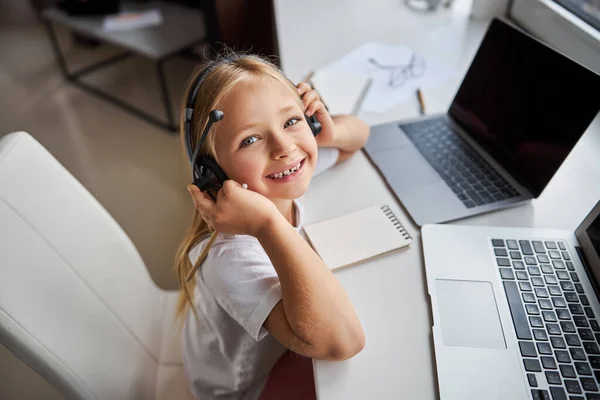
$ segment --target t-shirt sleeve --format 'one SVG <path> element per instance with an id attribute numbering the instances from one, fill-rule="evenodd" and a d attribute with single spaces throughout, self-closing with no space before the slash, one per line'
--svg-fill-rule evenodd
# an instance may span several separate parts
<path id="1" fill-rule="evenodd" d="M 215 242 L 208 255 L 202 267 L 202 278 L 215 297 L 220 306 L 246 330 L 255 340 L 259 341 L 268 333 L 263 326 L 266 319 L 274 307 L 282 298 L 280 282 L 275 270 L 266 253 L 258 241 L 248 238 L 221 243 Z"/>
<path id="2" fill-rule="evenodd" d="M 337 162 L 339 155 L 339 149 L 331 147 L 318 147 L 318 159 L 316 167 L 313 176 L 315 176 L 321 173 L 331 167 Z"/>

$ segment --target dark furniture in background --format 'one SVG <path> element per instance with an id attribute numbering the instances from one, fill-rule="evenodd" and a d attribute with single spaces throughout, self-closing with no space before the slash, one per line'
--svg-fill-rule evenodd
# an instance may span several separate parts
<path id="1" fill-rule="evenodd" d="M 272 0 L 176 0 L 192 7 L 197 7 L 203 10 L 208 19 L 209 42 L 218 50 L 220 46 L 216 42 L 221 41 L 229 47 L 239 50 L 250 50 L 254 53 L 278 57 L 279 53 L 276 34 L 274 13 Z M 276 58 L 275 62 L 280 63 Z"/>
<path id="2" fill-rule="evenodd" d="M 169 2 L 177 3 L 201 10 L 205 16 L 207 41 L 214 49 L 219 50 L 222 43 L 235 49 L 251 49 L 255 52 L 270 56 L 279 56 L 272 0 L 169 0 Z M 56 5 L 59 0 L 29 0 L 35 10 L 39 15 L 43 9 Z M 139 1 L 143 3 L 147 1 Z"/>
<path id="3" fill-rule="evenodd" d="M 82 88 L 102 97 L 155 124 L 173 131 L 178 129 L 173 116 L 163 68 L 163 62 L 174 55 L 183 54 L 194 56 L 188 49 L 202 42 L 206 42 L 212 50 L 219 51 L 225 46 L 237 50 L 245 50 L 268 56 L 277 64 L 279 63 L 272 4 L 271 0 L 171 0 L 158 2 L 145 0 L 131 1 L 121 1 L 121 11 L 134 9 L 153 8 L 160 4 L 160 8 L 171 10 L 167 15 L 163 15 L 164 21 L 160 26 L 137 31 L 115 32 L 103 32 L 102 27 L 103 16 L 73 16 L 58 8 L 59 0 L 30 0 L 31 4 L 46 28 L 58 63 L 65 78 Z M 140 109 L 78 79 L 85 74 L 124 59 L 133 54 L 141 55 L 155 62 L 166 116 L 166 123 Z M 53 27 L 54 23 L 65 25 L 70 29 L 74 40 L 79 44 L 93 46 L 101 42 L 110 43 L 128 51 L 124 53 L 73 72 L 69 71 Z M 213 54 L 209 51 L 204 54 L 209 57 Z"/>
<path id="4" fill-rule="evenodd" d="M 161 10 L 163 22 L 157 26 L 127 31 L 109 32 L 103 30 L 103 16 L 84 17 L 80 16 L 71 16 L 56 7 L 49 8 L 42 11 L 41 16 L 47 29 L 57 61 L 65 78 L 76 85 L 105 99 L 150 122 L 173 131 L 178 129 L 173 116 L 163 65 L 167 59 L 180 54 L 186 54 L 198 58 L 187 50 L 206 40 L 205 18 L 201 12 L 178 4 L 153 1 L 141 3 L 123 3 L 122 11 L 134 11 L 149 8 L 157 8 Z M 79 80 L 81 76 L 126 58 L 134 54 L 144 57 L 155 62 L 166 116 L 166 123 L 143 110 L 123 101 L 104 91 Z M 62 24 L 70 30 L 99 41 L 109 43 L 126 51 L 123 53 L 73 72 L 69 71 L 52 24 Z"/>

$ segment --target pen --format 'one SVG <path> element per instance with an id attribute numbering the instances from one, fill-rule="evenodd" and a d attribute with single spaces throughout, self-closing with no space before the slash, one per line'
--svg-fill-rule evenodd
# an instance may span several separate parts
<path id="1" fill-rule="evenodd" d="M 419 87 L 417 90 L 417 97 L 419 102 L 420 108 L 420 110 L 419 111 L 421 115 L 424 115 L 425 113 L 425 106 L 422 92 Z"/>

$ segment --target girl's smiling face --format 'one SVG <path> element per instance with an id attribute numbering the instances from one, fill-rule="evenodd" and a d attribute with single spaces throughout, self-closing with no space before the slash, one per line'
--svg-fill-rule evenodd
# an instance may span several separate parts
<path id="1" fill-rule="evenodd" d="M 303 110 L 297 96 L 290 87 L 275 79 L 266 77 L 259 78 L 253 77 L 239 82 L 219 103 L 217 108 L 224 112 L 224 119 L 215 125 L 215 145 L 217 162 L 229 177 L 241 184 L 246 183 L 250 189 L 263 195 L 270 199 L 294 199 L 303 195 L 307 190 L 317 162 L 317 143 L 305 118 Z"/>

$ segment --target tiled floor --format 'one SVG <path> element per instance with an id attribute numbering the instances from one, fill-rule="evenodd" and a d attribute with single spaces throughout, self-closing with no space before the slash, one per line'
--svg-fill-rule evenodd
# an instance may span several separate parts
<path id="1" fill-rule="evenodd" d="M 175 289 L 177 285 L 172 266 L 175 250 L 187 227 L 192 208 L 186 189 L 189 175 L 178 137 L 64 81 L 56 64 L 45 30 L 36 20 L 27 1 L 0 0 L 0 136 L 19 130 L 27 131 L 45 146 L 108 210 L 132 239 L 142 256 L 154 281 L 162 288 Z M 90 75 L 88 80 L 128 100 L 158 116 L 164 116 L 155 69 L 153 63 L 140 58 L 132 58 Z M 59 393 L 0 345 L 0 398 L 10 400 L 44 399 L 51 400 L 63 399 Z M 72 45 L 68 32 L 60 30 L 60 40 L 71 66 L 77 68 L 117 52 L 108 46 L 88 49 Z M 187 58 L 176 58 L 166 63 L 167 76 L 173 105 L 179 106 L 181 92 L 195 64 Z"/>
<path id="2" fill-rule="evenodd" d="M 192 210 L 186 189 L 189 175 L 180 144 L 179 137 L 149 123 L 108 102 L 64 81 L 57 66 L 45 31 L 35 18 L 25 2 L 2 1 L 0 21 L 0 136 L 16 130 L 27 131 L 45 146 L 108 210 L 132 239 L 146 263 L 150 274 L 158 286 L 169 289 L 177 288 L 172 262 L 178 243 L 187 228 L 187 222 Z M 111 92 L 160 117 L 164 115 L 154 63 L 142 58 L 132 57 L 87 76 L 86 81 Z M 62 47 L 72 68 L 74 69 L 119 52 L 107 46 L 91 49 L 73 45 L 67 32 L 60 29 Z M 166 74 L 177 119 L 182 90 L 194 66 L 193 60 L 179 57 L 166 62 Z"/>

